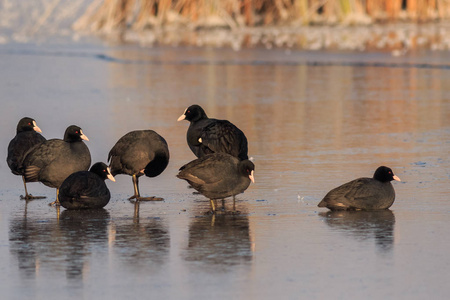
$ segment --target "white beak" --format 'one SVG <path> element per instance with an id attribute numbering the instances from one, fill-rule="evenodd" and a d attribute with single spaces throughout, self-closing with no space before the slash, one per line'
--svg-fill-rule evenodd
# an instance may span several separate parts
<path id="1" fill-rule="evenodd" d="M 185 112 L 186 114 L 187 109 L 186 108 L 184 112 L 177 120 L 177 121 L 181 121 L 185 119 L 186 117 Z"/>
<path id="2" fill-rule="evenodd" d="M 33 121 L 33 130 L 34 130 L 39 133 L 42 133 L 42 131 L 37 125 L 35 121 Z"/>
<path id="3" fill-rule="evenodd" d="M 80 138 L 84 140 L 89 141 L 88 137 L 87 136 L 83 134 L 82 130 L 80 130 L 81 135 Z"/>
<path id="4" fill-rule="evenodd" d="M 255 183 L 254 175 L 254 171 L 251 171 L 251 175 L 250 173 L 249 177 L 252 183 Z"/>
<path id="5" fill-rule="evenodd" d="M 114 182 L 116 181 L 113 175 L 111 174 L 109 166 L 107 169 L 108 173 L 107 178 Z"/>
<path id="6" fill-rule="evenodd" d="M 395 175 L 394 174 L 393 179 L 397 181 L 401 181 L 399 177 Z"/>

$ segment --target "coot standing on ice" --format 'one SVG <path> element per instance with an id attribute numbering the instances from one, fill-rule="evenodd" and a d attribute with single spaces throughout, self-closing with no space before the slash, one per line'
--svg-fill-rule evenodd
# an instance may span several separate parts
<path id="1" fill-rule="evenodd" d="M 187 143 L 194 154 L 199 158 L 205 155 L 215 153 L 227 153 L 242 160 L 248 159 L 248 148 L 247 139 L 244 133 L 238 128 L 230 122 L 226 120 L 219 120 L 211 118 L 208 118 L 203 108 L 198 105 L 190 105 L 178 119 L 177 121 L 186 120 L 190 122 L 190 125 L 187 132 Z"/>
<path id="2" fill-rule="evenodd" d="M 63 181 L 71 174 L 80 171 L 87 171 L 91 163 L 91 156 L 88 147 L 84 144 L 83 140 L 90 141 L 83 133 L 81 128 L 75 125 L 71 125 L 66 129 L 63 140 L 59 139 L 50 139 L 41 144 L 28 154 L 24 160 L 25 178 L 27 182 L 41 181 L 44 185 L 57 189 L 57 194 L 56 201 L 51 204 L 59 204 L 58 200 L 59 188 Z"/>
<path id="3" fill-rule="evenodd" d="M 132 176 L 134 191 L 134 195 L 128 199 L 135 199 L 138 201 L 158 201 L 164 199 L 157 197 L 141 197 L 139 190 L 139 177 L 145 175 L 148 177 L 155 177 L 161 174 L 167 166 L 169 161 L 169 152 L 168 145 L 164 138 L 152 130 L 138 130 L 127 133 L 119 139 L 109 153 L 108 160 L 110 164 L 111 173 L 114 177 L 118 174 L 126 174 Z"/>
<path id="4" fill-rule="evenodd" d="M 211 207 L 214 214 L 215 209 L 214 200 L 233 196 L 233 211 L 235 211 L 235 195 L 242 193 L 247 189 L 251 182 L 254 182 L 254 172 L 255 166 L 251 161 L 247 160 L 240 161 L 238 158 L 225 153 L 214 153 L 199 158 L 181 167 L 177 177 L 185 180 L 195 189 L 206 197 L 210 199 Z"/>
<path id="5" fill-rule="evenodd" d="M 317 205 L 320 207 L 326 207 L 332 210 L 379 210 L 389 208 L 393 203 L 395 199 L 395 191 L 390 181 L 395 180 L 400 182 L 400 178 L 396 176 L 390 168 L 381 165 L 375 172 L 373 178 L 359 178 L 344 184 L 328 192 L 321 202 Z"/>
<path id="6" fill-rule="evenodd" d="M 80 171 L 72 174 L 64 180 L 59 189 L 59 200 L 61 205 L 67 209 L 84 209 L 93 208 L 91 209 L 101 208 L 108 204 L 111 196 L 108 188 L 105 183 L 106 178 L 115 181 L 115 180 L 106 164 L 98 162 L 91 167 L 89 171 Z"/>
<path id="7" fill-rule="evenodd" d="M 25 196 L 21 196 L 21 198 L 26 200 L 35 199 L 42 199 L 47 197 L 39 196 L 33 196 L 28 194 L 25 177 L 24 176 L 23 162 L 27 154 L 40 144 L 47 140 L 41 135 L 42 131 L 37 125 L 35 120 L 28 117 L 23 117 L 18 123 L 16 131 L 16 136 L 9 142 L 8 148 L 7 163 L 13 174 L 22 176 L 25 190 Z"/>

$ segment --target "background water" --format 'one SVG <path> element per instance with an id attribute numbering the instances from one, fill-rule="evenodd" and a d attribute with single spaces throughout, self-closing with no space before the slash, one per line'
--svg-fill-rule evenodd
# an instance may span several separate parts
<path id="1" fill-rule="evenodd" d="M 42 45 L 7 43 L 0 46 L 1 157 L 0 168 L 0 285 L 3 296 L 9 299 L 70 299 L 161 297 L 169 299 L 274 299 L 327 299 L 393 298 L 398 299 L 446 299 L 448 294 L 450 215 L 449 187 L 450 113 L 450 56 L 445 53 L 413 53 L 400 57 L 379 53 L 304 52 L 257 49 L 241 50 L 161 47 L 147 48 L 69 42 L 63 44 L 47 43 Z M 100 212 L 57 211 L 47 204 L 55 199 L 55 191 L 39 183 L 29 183 L 29 192 L 48 198 L 27 203 L 18 198 L 24 192 L 21 178 L 11 174 L 6 164 L 7 146 L 14 135 L 18 120 L 25 115 L 35 118 L 46 138 L 61 138 L 67 125 L 79 124 L 88 138 L 93 161 L 106 161 L 108 152 L 120 137 L 131 130 L 151 128 L 167 139 L 171 153 L 170 165 L 162 175 L 154 179 L 141 178 L 141 194 L 164 197 L 165 202 L 133 204 L 126 200 L 133 192 L 130 176 L 118 175 L 115 182 L 106 182 L 113 194 L 110 203 Z M 186 143 L 187 122 L 175 122 L 186 107 L 195 103 L 202 105 L 210 117 L 230 120 L 246 133 L 249 143 L 249 155 L 254 158 L 256 183 L 237 198 L 238 216 L 205 216 L 210 204 L 202 195 L 193 195 L 186 182 L 175 177 L 179 167 L 194 158 Z M 379 212 L 329 212 L 316 206 L 329 189 L 358 177 L 371 176 L 379 165 L 390 166 L 403 181 L 393 183 L 397 196 L 391 210 Z"/>

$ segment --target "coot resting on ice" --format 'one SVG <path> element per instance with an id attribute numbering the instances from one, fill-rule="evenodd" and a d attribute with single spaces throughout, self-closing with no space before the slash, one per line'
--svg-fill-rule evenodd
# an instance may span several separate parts
<path id="1" fill-rule="evenodd" d="M 108 204 L 110 197 L 110 192 L 105 183 L 106 178 L 115 181 L 115 180 L 106 164 L 98 162 L 91 167 L 89 171 L 80 171 L 72 174 L 64 180 L 59 189 L 59 201 L 61 205 L 67 209 L 86 209 L 93 208 L 91 209 L 101 208 Z"/>
<path id="2" fill-rule="evenodd" d="M 214 199 L 223 199 L 233 195 L 233 210 L 235 210 L 235 195 L 242 193 L 248 188 L 250 182 L 254 182 L 254 172 L 255 166 L 251 161 L 247 160 L 240 161 L 238 158 L 225 153 L 217 153 L 207 155 L 192 161 L 181 167 L 177 177 L 186 180 L 191 186 L 210 200 L 212 210 L 215 211 Z"/>
<path id="3" fill-rule="evenodd" d="M 208 118 L 203 108 L 198 105 L 190 105 L 178 119 L 178 121 L 185 120 L 189 121 L 190 125 L 187 132 L 187 143 L 194 154 L 199 158 L 205 155 L 215 153 L 227 153 L 242 160 L 248 159 L 248 150 L 247 139 L 244 133 L 232 123 L 226 120 L 220 120 Z"/>
<path id="4" fill-rule="evenodd" d="M 23 162 L 27 154 L 40 144 L 47 140 L 40 134 L 42 131 L 37 125 L 35 120 L 28 117 L 24 117 L 18 123 L 16 131 L 16 136 L 9 142 L 8 148 L 7 163 L 13 174 L 22 176 L 25 190 L 25 196 L 21 196 L 21 198 L 26 200 L 35 199 L 41 199 L 46 197 L 38 196 L 33 196 L 27 192 L 27 188 L 24 175 Z"/>
<path id="5" fill-rule="evenodd" d="M 83 133 L 80 127 L 72 125 L 66 129 L 63 140 L 59 139 L 50 139 L 41 144 L 28 154 L 24 160 L 25 178 L 26 182 L 32 182 L 39 181 L 46 185 L 57 189 L 57 197 L 54 203 L 58 203 L 58 199 L 59 187 L 66 178 L 73 173 L 80 171 L 87 171 L 91 163 L 91 156 L 88 148 L 82 140 L 89 140 Z"/>
<path id="6" fill-rule="evenodd" d="M 321 202 L 317 205 L 320 207 L 326 207 L 332 210 L 379 210 L 389 208 L 393 203 L 395 199 L 395 191 L 390 181 L 395 180 L 400 181 L 399 177 L 396 176 L 390 168 L 381 165 L 375 172 L 373 178 L 359 178 L 344 184 L 328 192 Z"/>
<path id="7" fill-rule="evenodd" d="M 167 143 L 164 138 L 152 130 L 140 130 L 130 132 L 119 139 L 109 153 L 108 160 L 110 163 L 111 174 L 114 176 L 118 174 L 126 174 L 132 176 L 134 188 L 134 196 L 130 197 L 129 200 L 134 199 L 138 201 L 156 201 L 164 199 L 157 197 L 141 197 L 139 190 L 139 177 L 145 174 L 147 177 L 155 177 L 161 174 L 167 166 L 169 161 L 169 151 Z"/>

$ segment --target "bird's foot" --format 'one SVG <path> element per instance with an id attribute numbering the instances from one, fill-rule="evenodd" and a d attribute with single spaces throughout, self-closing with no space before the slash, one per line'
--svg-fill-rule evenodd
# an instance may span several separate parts
<path id="1" fill-rule="evenodd" d="M 58 200 L 56 200 L 54 201 L 50 203 L 49 202 L 49 206 L 53 206 L 58 207 L 60 206 L 60 204 Z"/>
<path id="2" fill-rule="evenodd" d="M 28 200 L 26 201 L 31 200 L 40 199 L 44 199 L 47 197 L 45 196 L 34 196 L 30 194 L 24 196 L 22 195 L 20 195 L 20 199 L 23 200 Z"/>
<path id="3" fill-rule="evenodd" d="M 135 199 L 137 201 L 164 201 L 164 199 L 160 197 L 142 197 L 134 195 L 135 196 L 133 196 L 129 198 L 128 199 L 128 200 L 132 200 Z"/>

